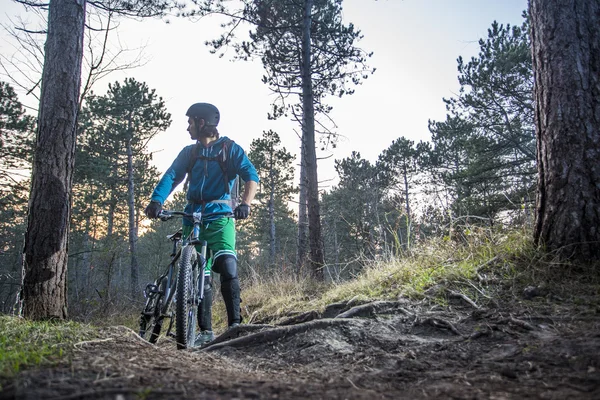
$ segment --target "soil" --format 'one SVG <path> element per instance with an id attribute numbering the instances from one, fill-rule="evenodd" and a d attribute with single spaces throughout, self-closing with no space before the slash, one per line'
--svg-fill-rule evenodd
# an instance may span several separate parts
<path id="1" fill-rule="evenodd" d="M 50 368 L 25 370 L 0 393 L 0 399 L 376 399 L 527 399 L 600 399 L 600 311 L 597 294 L 582 302 L 576 302 L 529 288 L 529 290 L 507 299 L 490 301 L 484 308 L 465 296 L 453 296 L 442 306 L 428 300 L 417 302 L 402 299 L 361 304 L 352 301 L 330 305 L 325 311 L 292 315 L 277 321 L 244 325 L 223 334 L 207 347 L 191 350 L 178 350 L 170 338 L 161 338 L 157 345 L 148 344 L 129 328 L 118 326 L 103 329 L 100 338 L 77 344 L 69 360 Z"/>

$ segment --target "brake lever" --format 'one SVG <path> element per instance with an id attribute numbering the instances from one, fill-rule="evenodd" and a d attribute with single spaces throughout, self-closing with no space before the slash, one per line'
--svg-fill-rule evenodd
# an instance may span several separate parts
<path id="1" fill-rule="evenodd" d="M 158 216 L 158 218 L 162 221 L 166 221 L 172 218 L 172 215 L 164 212 L 162 209 Z"/>

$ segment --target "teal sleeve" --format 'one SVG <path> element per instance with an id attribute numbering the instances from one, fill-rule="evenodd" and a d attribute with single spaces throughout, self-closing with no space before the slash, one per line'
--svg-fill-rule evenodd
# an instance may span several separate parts
<path id="1" fill-rule="evenodd" d="M 155 188 L 151 196 L 151 200 L 161 202 L 159 203 L 164 204 L 168 197 L 178 185 L 182 182 L 186 175 L 187 166 L 191 155 L 191 150 L 192 146 L 188 146 L 182 150 L 172 164 L 167 170 Z"/>
<path id="2" fill-rule="evenodd" d="M 259 182 L 259 177 L 255 167 L 252 163 L 248 158 L 241 146 L 235 144 L 232 147 L 231 159 L 234 164 L 234 169 L 239 176 L 245 181 L 252 181 Z"/>

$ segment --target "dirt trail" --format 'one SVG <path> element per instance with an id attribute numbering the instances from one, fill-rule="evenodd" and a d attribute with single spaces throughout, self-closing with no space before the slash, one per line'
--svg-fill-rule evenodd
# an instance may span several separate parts
<path id="1" fill-rule="evenodd" d="M 591 303 L 578 305 L 547 296 L 525 301 L 518 300 L 484 309 L 459 298 L 447 307 L 431 306 L 403 301 L 331 305 L 322 315 L 315 312 L 293 316 L 274 325 L 246 325 L 224 335 L 207 348 L 194 351 L 177 351 L 173 342 L 164 338 L 155 346 L 141 340 L 136 333 L 125 327 L 113 327 L 103 330 L 101 339 L 78 343 L 71 362 L 50 369 L 25 371 L 0 394 L 0 399 L 359 399 L 451 399 L 600 399 L 600 307 Z"/>

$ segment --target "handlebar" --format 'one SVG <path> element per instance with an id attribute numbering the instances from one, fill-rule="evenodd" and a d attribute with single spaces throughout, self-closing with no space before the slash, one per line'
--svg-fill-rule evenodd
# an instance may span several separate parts
<path id="1" fill-rule="evenodd" d="M 226 211 L 228 212 L 201 213 L 201 212 L 192 213 L 188 213 L 180 211 L 161 210 L 158 216 L 162 221 L 166 221 L 174 217 L 179 216 L 192 219 L 196 222 L 196 219 L 199 223 L 204 219 L 217 216 L 225 218 L 235 218 L 235 216 L 232 212 Z"/>

